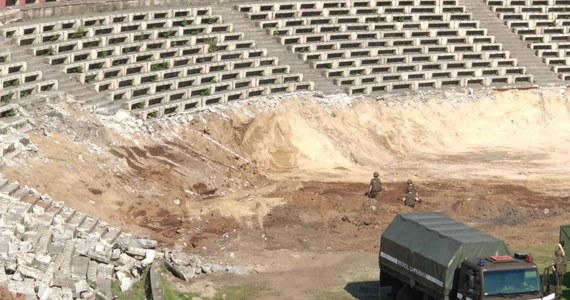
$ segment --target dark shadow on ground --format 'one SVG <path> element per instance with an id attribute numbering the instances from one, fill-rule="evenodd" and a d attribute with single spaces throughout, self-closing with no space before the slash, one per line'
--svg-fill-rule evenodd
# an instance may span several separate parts
<path id="1" fill-rule="evenodd" d="M 379 300 L 378 291 L 378 281 L 361 281 L 359 282 L 349 282 L 343 289 L 356 299 L 363 300 Z"/>

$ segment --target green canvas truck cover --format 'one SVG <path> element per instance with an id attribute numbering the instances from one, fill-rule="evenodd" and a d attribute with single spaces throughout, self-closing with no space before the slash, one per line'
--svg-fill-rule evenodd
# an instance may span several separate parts
<path id="1" fill-rule="evenodd" d="M 439 213 L 426 212 L 398 214 L 381 236 L 380 253 L 380 269 L 384 265 L 389 268 L 403 273 L 409 279 L 408 283 L 413 285 L 418 282 L 441 295 L 449 295 L 454 283 L 454 273 L 465 258 L 481 258 L 493 255 L 511 255 L 504 242 L 488 234 L 477 230 Z"/>

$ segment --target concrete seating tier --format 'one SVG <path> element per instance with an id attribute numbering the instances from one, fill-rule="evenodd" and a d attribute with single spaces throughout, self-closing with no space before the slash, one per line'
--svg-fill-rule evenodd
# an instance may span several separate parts
<path id="1" fill-rule="evenodd" d="M 105 94 L 112 106 L 130 110 L 144 117 L 157 117 L 189 109 L 202 108 L 206 105 L 241 99 L 254 95 L 312 89 L 314 84 L 302 82 L 302 74 L 290 74 L 289 66 L 280 66 L 276 57 L 268 57 L 266 49 L 257 49 L 253 40 L 245 40 L 242 32 L 233 32 L 233 25 L 223 23 L 221 16 L 212 14 L 210 7 L 117 14 L 3 28 L 0 32 L 34 55 L 42 57 L 47 64 L 60 65 L 65 73 L 72 74 L 82 83 L 91 85 L 94 90 Z"/>
<path id="2" fill-rule="evenodd" d="M 127 104 L 154 102 L 164 102 L 165 104 L 156 105 L 136 111 L 146 119 L 166 116 L 200 107 L 205 107 L 212 104 L 225 104 L 231 101 L 244 99 L 259 96 L 265 96 L 276 93 L 303 91 L 312 91 L 314 86 L 312 82 L 287 82 L 287 80 L 294 80 L 295 77 L 288 78 L 279 76 L 270 76 L 256 79 L 255 79 L 255 82 L 246 80 L 242 81 L 235 80 L 233 84 L 235 85 L 233 90 L 225 92 L 218 92 L 218 90 L 226 90 L 225 84 L 217 84 L 210 86 L 190 89 L 176 93 L 170 92 L 163 94 L 152 95 L 144 98 L 131 101 Z M 173 97 L 182 101 L 163 101 L 168 97 Z M 209 94 L 211 90 L 215 90 L 216 94 L 208 96 L 201 96 Z M 197 92 L 200 97 L 193 97 L 192 93 L 196 96 Z M 194 99 L 186 99 L 190 96 Z"/>
<path id="3" fill-rule="evenodd" d="M 567 55 L 566 49 L 570 49 L 570 32 L 568 29 L 570 25 L 570 1 L 562 0 L 486 0 L 486 3 L 509 28 L 520 37 L 521 40 L 526 41 L 531 49 L 535 50 L 535 54 L 541 58 L 562 80 L 570 80 L 570 61 L 566 59 Z"/>
<path id="4" fill-rule="evenodd" d="M 526 75 L 526 69 L 517 65 L 517 60 L 509 58 L 509 52 L 504 50 L 478 21 L 472 20 L 471 15 L 454 0 L 436 1 L 408 0 L 372 1 L 321 1 L 262 4 L 239 4 L 236 8 L 290 51 L 295 53 L 314 68 L 323 70 L 323 75 L 332 80 L 336 85 L 345 86 L 348 92 L 366 93 L 404 89 L 414 90 L 425 87 L 460 86 L 529 83 L 533 81 L 532 75 Z"/>
<path id="5" fill-rule="evenodd" d="M 0 105 L 4 106 L 22 98 L 35 94 L 58 88 L 58 84 L 57 80 L 44 80 L 42 71 L 29 71 L 28 66 L 26 62 L 13 62 L 11 59 L 11 54 L 8 52 L 2 52 L 0 55 Z M 14 113 L 15 106 L 13 108 L 6 110 L 4 109 L 0 111 L 0 118 L 11 117 Z"/>
<path id="6" fill-rule="evenodd" d="M 198 24 L 204 24 L 219 23 L 219 16 L 212 16 L 211 8 L 207 7 L 201 8 L 193 8 L 153 11 L 96 16 L 41 23 L 22 25 L 24 24 L 13 24 L 0 29 L 0 33 L 5 37 L 9 38 L 13 37 L 20 38 L 27 36 L 31 37 L 40 34 L 59 34 L 58 38 L 67 38 L 67 34 L 62 34 L 74 29 L 76 34 L 70 38 L 82 38 L 89 34 L 110 34 L 109 29 L 119 31 L 113 33 L 119 33 L 125 31 L 131 31 L 142 30 L 148 28 L 169 28 L 179 26 L 188 26 Z"/>
<path id="7" fill-rule="evenodd" d="M 69 0 L 26 0 L 22 1 L 14 0 L 6 0 L 8 1 L 4 1 L 0 2 L 0 9 L 9 8 L 18 8 L 30 5 L 34 5 L 47 3 L 64 2 Z"/>
<path id="8" fill-rule="evenodd" d="M 301 53 L 300 57 L 304 60 L 313 62 L 314 60 L 321 61 L 334 59 L 378 56 L 389 55 L 387 56 L 400 55 L 411 55 L 411 61 L 432 61 L 445 60 L 445 57 L 454 57 L 447 54 L 459 54 L 464 53 L 465 57 L 484 59 L 485 58 L 508 58 L 508 52 L 502 51 L 502 45 L 494 43 L 486 44 L 468 44 L 470 45 L 459 44 L 455 45 L 451 44 L 443 46 L 436 45 L 423 45 L 395 46 L 393 41 L 369 41 L 371 42 L 362 41 L 357 44 L 363 46 L 357 48 L 353 47 L 351 48 L 341 43 L 323 44 L 317 45 L 315 52 L 305 53 Z M 314 64 L 317 67 L 324 64 L 318 62 Z"/>
<path id="9" fill-rule="evenodd" d="M 74 37 L 78 29 L 73 30 L 61 33 L 39 34 L 28 36 L 19 36 L 11 38 L 20 46 L 47 44 L 55 48 L 59 44 L 64 43 L 68 45 L 77 45 L 73 48 L 83 48 L 83 44 L 98 40 L 97 46 L 118 45 L 124 43 L 147 40 L 170 39 L 173 37 L 190 36 L 195 36 L 199 34 L 212 34 L 228 32 L 232 32 L 232 25 L 228 24 L 209 24 L 207 25 L 190 25 L 182 27 L 168 27 L 160 29 L 152 28 L 146 28 L 126 30 L 109 30 L 99 34 L 94 34 L 92 30 L 86 30 L 84 36 Z M 143 22 L 138 22 L 143 25 Z"/>

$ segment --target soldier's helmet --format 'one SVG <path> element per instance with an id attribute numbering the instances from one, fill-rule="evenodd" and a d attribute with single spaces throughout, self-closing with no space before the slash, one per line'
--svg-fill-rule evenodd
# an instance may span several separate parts
<path id="1" fill-rule="evenodd" d="M 408 186 L 410 184 L 413 184 L 413 181 L 410 179 L 408 179 L 407 182 Z"/>
<path id="2" fill-rule="evenodd" d="M 379 177 L 379 173 L 378 172 L 374 172 L 373 175 L 375 177 Z"/>

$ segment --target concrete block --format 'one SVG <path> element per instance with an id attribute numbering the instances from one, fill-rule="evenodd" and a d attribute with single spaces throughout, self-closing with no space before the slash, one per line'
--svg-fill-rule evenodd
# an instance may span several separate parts
<path id="1" fill-rule="evenodd" d="M 61 273 L 62 272 L 55 272 L 51 282 L 52 286 L 55 286 L 60 287 L 64 289 L 69 289 L 73 291 L 74 288 L 76 283 L 79 282 L 79 279 L 72 278 L 70 275 L 66 275 Z"/>
<path id="2" fill-rule="evenodd" d="M 73 291 L 74 293 L 79 294 L 80 294 L 89 290 L 89 286 L 86 280 L 80 280 L 74 284 Z"/>
<path id="3" fill-rule="evenodd" d="M 33 264 L 35 266 L 45 269 L 44 267 L 48 266 L 52 261 L 52 257 L 50 255 L 46 255 L 38 253 L 35 253 Z"/>
<path id="4" fill-rule="evenodd" d="M 53 286 L 54 287 L 50 287 L 51 291 L 50 298 L 47 298 L 47 300 L 58 299 L 63 299 L 63 293 L 61 288 Z"/>
<path id="5" fill-rule="evenodd" d="M 32 267 L 21 264 L 18 264 L 17 270 L 23 275 L 27 277 L 31 278 L 44 282 L 49 282 L 51 278 L 48 276 L 42 271 Z"/>
<path id="6" fill-rule="evenodd" d="M 61 255 L 62 259 L 60 269 L 62 275 L 70 275 L 71 273 L 71 267 L 73 255 L 75 251 L 75 241 L 73 240 L 67 240 L 66 242 L 65 240 L 63 251 Z"/>
<path id="7" fill-rule="evenodd" d="M 126 291 L 131 287 L 134 282 L 133 277 L 127 272 L 123 271 L 120 271 L 116 272 L 117 279 L 118 279 L 120 283 L 120 287 L 121 291 L 125 292 Z"/>
<path id="8" fill-rule="evenodd" d="M 90 258 L 83 256 L 75 256 L 72 261 L 71 272 L 74 277 L 82 279 L 87 279 L 87 274 L 88 266 L 90 262 Z M 77 291 L 76 289 L 76 292 L 83 292 L 81 291 Z"/>
<path id="9" fill-rule="evenodd" d="M 98 270 L 98 263 L 92 260 L 89 260 L 87 268 L 87 280 L 91 282 L 96 282 L 97 278 Z"/>
<path id="10" fill-rule="evenodd" d="M 8 280 L 8 276 L 6 274 L 5 264 L 4 261 L 0 261 L 0 285 L 5 285 L 5 284 Z"/>
<path id="11" fill-rule="evenodd" d="M 7 286 L 10 291 L 14 293 L 19 293 L 23 294 L 26 299 L 37 299 L 36 296 L 35 288 L 34 284 L 34 280 L 28 279 L 21 281 L 8 281 L 8 285 Z"/>
<path id="12" fill-rule="evenodd" d="M 63 300 L 73 300 L 73 293 L 72 288 L 66 287 L 62 287 L 61 298 Z"/>

